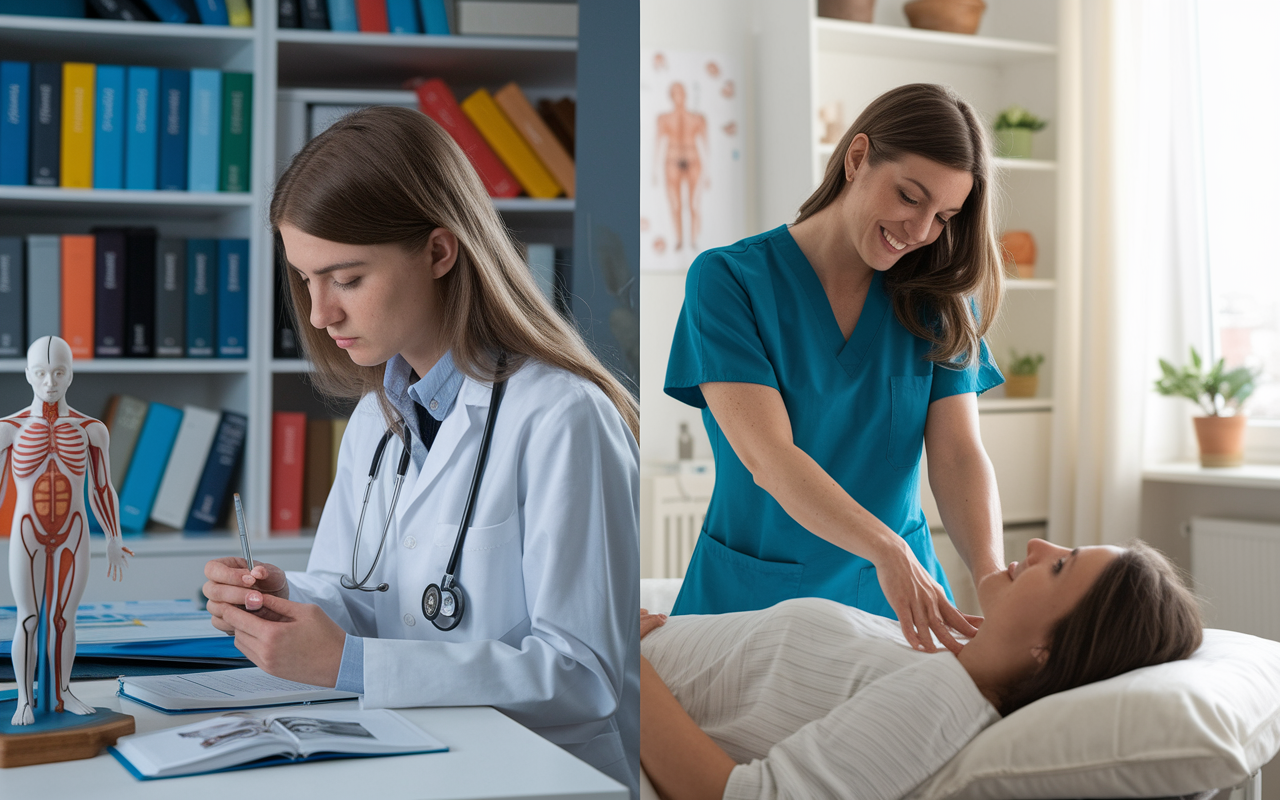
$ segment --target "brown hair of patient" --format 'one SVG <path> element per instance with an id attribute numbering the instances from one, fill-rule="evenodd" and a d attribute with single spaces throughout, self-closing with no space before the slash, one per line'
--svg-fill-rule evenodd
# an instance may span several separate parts
<path id="1" fill-rule="evenodd" d="M 1143 542 L 1135 540 L 1111 561 L 1075 607 L 1050 629 L 1047 660 L 1037 672 L 1002 697 L 999 711 L 1004 716 L 1045 696 L 1109 678 L 1142 667 L 1183 659 L 1191 655 L 1202 642 L 1203 623 L 1196 596 L 1185 586 L 1176 569 L 1163 554 Z"/>
<path id="2" fill-rule="evenodd" d="M 857 133 L 866 134 L 871 143 L 867 158 L 872 167 L 913 154 L 971 174 L 974 184 L 960 211 L 949 220 L 935 243 L 902 256 L 884 275 L 883 284 L 892 301 L 897 319 L 912 334 L 935 344 L 928 357 L 931 361 L 967 366 L 979 354 L 979 341 L 994 321 L 1003 295 L 1003 265 L 995 234 L 994 189 L 990 143 L 980 119 L 972 107 L 948 88 L 932 84 L 909 84 L 889 90 L 871 102 L 847 130 L 829 160 L 821 184 L 801 206 L 795 222 L 801 222 L 834 202 L 846 187 L 845 154 Z M 976 316 L 969 300 L 976 301 Z"/>
<path id="3" fill-rule="evenodd" d="M 635 398 L 593 355 L 575 328 L 558 314 L 535 283 L 523 257 L 462 150 L 440 126 L 420 112 L 400 107 L 376 106 L 348 114 L 304 146 L 277 182 L 269 210 L 279 259 L 291 299 L 290 308 L 302 349 L 316 367 L 311 379 L 328 396 L 353 401 L 373 391 L 389 424 L 397 427 L 398 415 L 382 388 L 385 364 L 369 367 L 356 365 L 325 331 L 310 326 L 311 302 L 307 286 L 287 263 L 279 229 L 283 223 L 326 241 L 357 245 L 397 244 L 412 254 L 424 248 L 432 231 L 442 227 L 456 236 L 459 251 L 454 266 L 439 281 L 445 318 L 440 329 L 458 371 L 478 381 L 513 374 L 528 356 L 590 380 L 603 391 L 638 438 L 639 410 Z M 499 374 L 495 355 L 505 351 L 509 358 Z"/>

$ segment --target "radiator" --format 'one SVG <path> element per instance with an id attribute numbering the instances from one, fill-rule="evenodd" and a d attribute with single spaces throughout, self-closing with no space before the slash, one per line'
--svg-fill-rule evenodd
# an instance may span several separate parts
<path id="1" fill-rule="evenodd" d="M 658 578 L 683 578 L 704 519 L 714 485 L 714 473 L 710 472 L 702 474 L 657 475 L 650 478 L 646 535 L 649 539 L 650 563 L 649 575 Z"/>
<path id="2" fill-rule="evenodd" d="M 1189 526 L 1191 545 L 1191 569 L 1196 591 L 1202 597 L 1206 626 L 1236 631 L 1280 641 L 1280 548 L 1280 524 L 1205 518 L 1191 518 Z"/>

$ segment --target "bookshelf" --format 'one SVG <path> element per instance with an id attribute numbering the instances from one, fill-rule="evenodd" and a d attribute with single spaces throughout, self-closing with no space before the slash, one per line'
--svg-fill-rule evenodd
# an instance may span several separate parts
<path id="1" fill-rule="evenodd" d="M 311 389 L 306 361 L 273 358 L 274 296 L 272 243 L 266 223 L 271 187 L 301 141 L 289 139 L 288 121 L 279 119 L 280 94 L 301 90 L 362 105 L 371 93 L 396 92 L 407 78 L 442 76 L 460 98 L 481 86 L 492 89 L 514 79 L 534 102 L 541 97 L 576 95 L 579 48 L 575 39 L 354 34 L 278 29 L 274 2 L 257 4 L 253 28 L 238 28 L 0 15 L 0 50 L 8 61 L 68 61 L 246 72 L 254 76 L 251 188 L 250 193 L 73 190 L 26 186 L 0 186 L 0 235 L 85 233 L 98 224 L 155 225 L 162 236 L 247 238 L 250 242 L 249 297 L 249 354 L 245 359 L 138 359 L 77 361 L 68 401 L 82 412 L 100 416 L 110 394 L 123 392 L 179 407 L 190 404 L 247 414 L 249 423 L 241 472 L 233 487 L 245 500 L 250 536 L 267 539 L 270 516 L 271 420 L 273 411 L 304 411 L 310 416 L 333 416 L 350 410 L 327 408 Z M 495 203 L 510 228 L 520 240 L 574 246 L 575 201 L 516 198 Z M 31 403 L 23 359 L 0 359 L 0 411 L 7 414 Z"/>
<path id="2" fill-rule="evenodd" d="M 1068 484 L 1053 477 L 1069 473 L 1071 447 L 1058 406 L 1074 386 L 1079 318 L 1078 298 L 1080 218 L 1078 186 L 1080 170 L 1075 133 L 1080 114 L 1074 75 L 1079 74 L 1077 0 L 990 0 L 977 36 L 910 29 L 898 5 L 879 4 L 873 24 L 817 17 L 815 0 L 763 0 L 752 5 L 756 30 L 770 30 L 772 46 L 760 49 L 758 103 L 772 112 L 761 117 L 757 151 L 762 152 L 759 183 L 761 230 L 791 219 L 797 207 L 819 182 L 835 145 L 821 142 L 820 107 L 836 101 L 842 105 L 842 131 L 872 99 L 892 87 L 917 81 L 950 85 L 990 123 L 1002 108 L 1017 103 L 1050 120 L 1050 126 L 1036 135 L 1031 159 L 996 158 L 998 230 L 1031 230 L 1039 253 L 1034 280 L 1008 279 L 1004 307 L 987 340 L 998 361 L 1006 361 L 1010 348 L 1046 354 L 1037 398 L 1006 398 L 998 388 L 978 401 L 983 439 L 995 467 L 1007 524 L 1041 535 L 1052 529 L 1067 499 L 1058 488 Z M 935 527 L 941 524 L 922 470 L 922 492 L 926 515 Z"/>

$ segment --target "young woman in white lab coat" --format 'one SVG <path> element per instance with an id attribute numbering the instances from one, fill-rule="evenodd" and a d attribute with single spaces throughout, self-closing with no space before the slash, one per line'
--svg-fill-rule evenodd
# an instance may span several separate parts
<path id="1" fill-rule="evenodd" d="M 336 478 L 322 516 L 306 573 L 286 573 L 260 561 L 251 574 L 237 557 L 208 562 L 205 589 L 214 621 L 256 665 L 281 678 L 360 691 L 366 707 L 491 705 L 635 790 L 638 779 L 638 407 L 633 397 L 592 355 L 579 336 L 543 297 L 464 153 L 438 125 L 413 110 L 383 107 L 353 113 L 307 144 L 278 181 L 270 211 L 305 354 L 315 364 L 314 383 L 330 397 L 360 399 L 341 443 Z M 508 381 L 455 577 L 466 599 L 460 623 L 442 631 L 424 616 L 424 589 L 442 582 L 471 487 L 495 379 Z M 371 463 L 383 433 L 408 429 L 410 458 L 382 552 L 365 588 L 388 584 L 386 592 L 343 588 L 363 579 L 377 556 L 404 444 L 399 434 L 386 446 L 366 510 L 356 566 L 351 562 Z"/>

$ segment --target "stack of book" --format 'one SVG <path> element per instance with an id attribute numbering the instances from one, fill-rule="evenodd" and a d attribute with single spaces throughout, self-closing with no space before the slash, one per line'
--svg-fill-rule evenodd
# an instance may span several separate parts
<path id="1" fill-rule="evenodd" d="M 253 93 L 252 74 L 203 69 L 180 69 L 76 63 L 0 61 L 0 90 L 6 112 L 0 117 L 0 184 L 95 189 L 249 192 Z"/>
<path id="2" fill-rule="evenodd" d="M 25 357 L 28 343 L 48 334 L 66 339 L 76 359 L 134 357 L 247 358 L 248 239 L 186 239 L 158 236 L 155 228 L 100 228 L 89 234 L 0 237 L 0 357 Z"/>
<path id="3" fill-rule="evenodd" d="M 271 482 L 271 531 L 295 532 L 303 528 L 316 528 L 335 477 L 339 447 L 348 422 L 344 419 L 308 419 L 304 412 L 275 412 L 273 416 Z"/>
<path id="4" fill-rule="evenodd" d="M 411 80 L 410 85 L 417 93 L 420 109 L 444 128 L 464 150 L 492 197 L 505 198 L 518 196 L 522 191 L 530 197 L 545 199 L 575 195 L 575 169 L 572 155 L 573 147 L 574 113 L 572 100 L 544 101 L 536 111 L 516 83 L 509 83 L 493 93 L 481 87 L 459 104 L 448 85 L 439 78 Z"/>
<path id="5" fill-rule="evenodd" d="M 125 532 L 142 532 L 151 521 L 173 529 L 198 532 L 213 530 L 224 518 L 232 481 L 242 457 L 248 420 L 244 415 L 230 411 L 215 411 L 194 406 L 178 408 L 125 395 L 112 396 L 102 418 L 110 434 L 109 466 L 111 481 L 119 496 L 121 529 Z M 14 493 L 9 491 L 0 510 L 0 536 L 10 535 Z M 85 481 L 85 494 L 91 530 L 100 534 L 103 530 L 87 502 L 89 480 Z"/>
<path id="6" fill-rule="evenodd" d="M 577 3 L 573 2 L 506 2 L 495 0 L 279 0 L 278 27 L 357 33 L 449 35 L 518 36 L 576 38 L 578 29 Z"/>
<path id="7" fill-rule="evenodd" d="M 252 27 L 253 21 L 249 0 L 5 0 L 0 6 L 6 14 L 79 18 L 89 17 L 127 21 L 182 23 L 244 27 Z"/>

